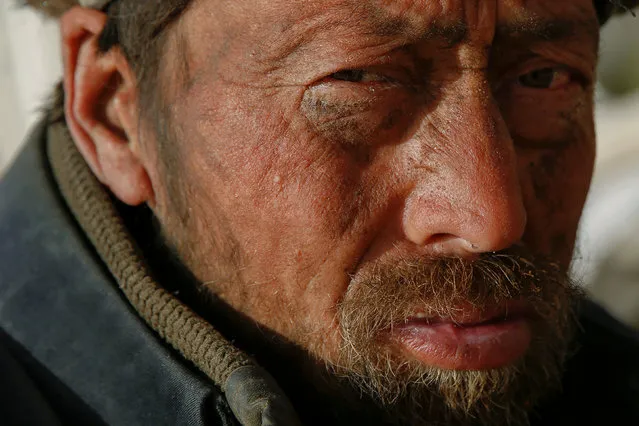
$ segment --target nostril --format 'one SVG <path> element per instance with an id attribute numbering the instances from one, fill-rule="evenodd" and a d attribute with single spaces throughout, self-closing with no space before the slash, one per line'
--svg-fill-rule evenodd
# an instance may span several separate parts
<path id="1" fill-rule="evenodd" d="M 442 245 L 451 241 L 452 240 L 460 238 L 456 236 L 451 234 L 445 233 L 437 233 L 439 234 L 435 234 L 431 235 L 428 241 L 426 241 L 426 244 L 435 245 Z"/>
<path id="2" fill-rule="evenodd" d="M 480 246 L 453 234 L 447 233 L 439 233 L 437 234 L 433 234 L 425 243 L 425 245 L 430 247 L 434 254 L 446 255 L 448 256 L 468 258 L 474 258 L 476 254 L 480 253 Z"/>
<path id="3" fill-rule="evenodd" d="M 479 244 L 476 244 L 455 235 L 447 233 L 439 233 L 437 234 L 433 234 L 426 242 L 426 244 L 437 245 L 437 244 L 441 245 L 450 243 L 454 240 L 456 244 L 463 244 L 467 250 L 472 251 L 477 251 L 481 248 Z"/>

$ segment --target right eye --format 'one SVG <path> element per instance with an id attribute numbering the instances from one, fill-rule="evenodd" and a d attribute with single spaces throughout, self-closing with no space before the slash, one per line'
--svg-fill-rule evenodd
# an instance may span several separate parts
<path id="1" fill-rule="evenodd" d="M 554 90 L 563 88 L 573 80 L 570 72 L 559 67 L 547 67 L 545 68 L 537 69 L 522 75 L 518 77 L 518 82 L 521 86 L 533 89 L 548 90 Z"/>
<path id="2" fill-rule="evenodd" d="M 357 83 L 386 82 L 388 78 L 382 75 L 377 73 L 371 72 L 361 69 L 350 69 L 346 70 L 342 70 L 332 74 L 329 77 L 333 79 L 343 81 Z"/>

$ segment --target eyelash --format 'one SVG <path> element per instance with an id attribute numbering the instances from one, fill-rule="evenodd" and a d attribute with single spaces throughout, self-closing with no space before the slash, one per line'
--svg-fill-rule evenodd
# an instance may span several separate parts
<path id="1" fill-rule="evenodd" d="M 344 70 L 341 70 L 337 72 L 330 75 L 329 78 L 336 80 L 357 83 L 389 82 L 390 78 L 382 74 L 369 71 L 362 69 L 348 69 Z M 370 78 L 364 78 L 364 76 L 368 76 Z"/>
<path id="2" fill-rule="evenodd" d="M 516 80 L 517 84 L 527 89 L 538 90 L 558 90 L 574 81 L 575 77 L 574 72 L 562 66 L 547 66 L 534 69 L 526 73 L 517 75 Z M 329 75 L 329 79 L 347 83 L 358 84 L 388 83 L 394 81 L 388 77 L 376 72 L 368 71 L 365 69 L 345 69 Z M 532 83 L 525 83 L 526 77 L 535 77 L 535 73 L 538 77 L 542 77 L 545 72 L 552 72 L 553 78 L 564 77 L 564 79 L 558 87 L 552 87 L 553 80 L 549 83 L 549 87 L 534 87 Z"/>
<path id="3" fill-rule="evenodd" d="M 519 85 L 527 89 L 538 90 L 560 90 L 570 84 L 575 80 L 575 73 L 565 67 L 559 66 L 548 66 L 546 67 L 536 68 L 528 72 L 518 75 L 516 80 Z M 526 82 L 527 78 L 541 77 L 543 79 L 545 73 L 552 78 L 547 87 L 535 87 L 534 82 Z"/>

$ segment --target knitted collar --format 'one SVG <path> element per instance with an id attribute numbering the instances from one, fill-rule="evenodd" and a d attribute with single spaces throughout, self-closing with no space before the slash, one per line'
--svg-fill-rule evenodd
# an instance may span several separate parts
<path id="1" fill-rule="evenodd" d="M 216 384 L 225 394 L 228 404 L 241 424 L 248 426 L 277 425 L 298 425 L 296 415 L 288 400 L 270 375 L 249 357 L 225 339 L 214 327 L 199 316 L 155 281 L 134 239 L 128 230 L 109 194 L 93 174 L 76 147 L 63 121 L 49 124 L 47 153 L 55 179 L 69 208 L 97 252 L 110 271 L 125 297 L 137 312 L 160 337 L 182 354 L 185 359 L 191 362 Z"/>

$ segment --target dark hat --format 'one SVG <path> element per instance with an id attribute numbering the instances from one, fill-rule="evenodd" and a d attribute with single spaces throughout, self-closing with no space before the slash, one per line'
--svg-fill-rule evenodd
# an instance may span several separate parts
<path id="1" fill-rule="evenodd" d="M 598 15 L 600 24 L 603 25 L 613 14 L 618 13 L 624 13 L 629 11 L 634 14 L 631 9 L 639 5 L 639 0 L 594 0 L 595 7 Z"/>

